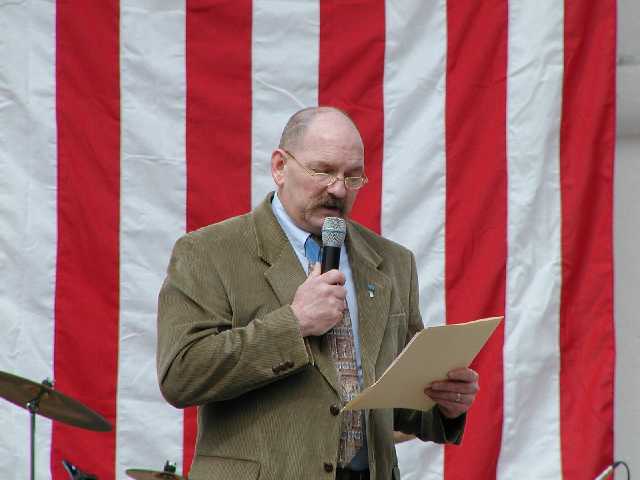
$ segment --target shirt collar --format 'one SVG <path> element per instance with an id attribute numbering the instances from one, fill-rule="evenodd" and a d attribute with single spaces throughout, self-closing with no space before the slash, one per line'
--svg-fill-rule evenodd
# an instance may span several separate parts
<path id="1" fill-rule="evenodd" d="M 292 220 L 286 211 L 276 192 L 274 195 L 272 202 L 272 206 L 273 212 L 293 247 L 296 252 L 302 252 L 304 255 L 304 245 L 307 239 L 311 234 L 297 226 Z"/>

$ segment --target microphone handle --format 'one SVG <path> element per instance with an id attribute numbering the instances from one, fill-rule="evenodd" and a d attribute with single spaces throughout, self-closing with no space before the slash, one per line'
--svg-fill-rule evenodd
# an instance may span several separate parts
<path id="1" fill-rule="evenodd" d="M 340 254 L 341 248 L 333 246 L 324 246 L 322 251 L 321 268 L 321 272 L 324 273 L 330 270 L 335 269 L 339 269 Z"/>

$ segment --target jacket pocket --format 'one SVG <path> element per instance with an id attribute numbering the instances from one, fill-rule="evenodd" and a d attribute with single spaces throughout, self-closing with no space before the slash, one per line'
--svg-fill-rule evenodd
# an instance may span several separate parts
<path id="1" fill-rule="evenodd" d="M 227 457 L 200 455 L 196 455 L 195 460 L 190 471 L 189 476 L 189 480 L 212 480 L 216 479 L 251 480 L 259 479 L 260 468 L 260 464 L 254 461 Z"/>
<path id="2" fill-rule="evenodd" d="M 394 313 L 389 315 L 389 321 L 392 325 L 396 326 L 398 325 L 402 326 L 406 328 L 407 324 L 407 317 L 406 313 L 402 312 L 397 312 L 399 313 Z"/>
<path id="3" fill-rule="evenodd" d="M 389 345 L 392 350 L 394 356 L 390 360 L 392 361 L 401 352 L 405 345 L 407 336 L 407 315 L 403 312 L 391 314 L 389 317 L 388 325 L 389 335 Z"/>

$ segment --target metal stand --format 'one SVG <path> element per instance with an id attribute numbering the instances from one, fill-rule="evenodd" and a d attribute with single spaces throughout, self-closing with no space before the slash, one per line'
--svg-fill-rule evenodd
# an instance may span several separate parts
<path id="1" fill-rule="evenodd" d="M 30 479 L 35 480 L 35 437 L 36 415 L 38 413 L 40 400 L 47 391 L 45 388 L 41 388 L 36 397 L 27 403 L 27 408 L 30 413 Z M 50 388 L 53 386 L 52 383 L 49 379 L 42 380 L 42 385 Z"/>

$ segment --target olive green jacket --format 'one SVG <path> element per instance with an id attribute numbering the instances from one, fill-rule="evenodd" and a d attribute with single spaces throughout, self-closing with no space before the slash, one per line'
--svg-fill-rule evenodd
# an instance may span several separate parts
<path id="1" fill-rule="evenodd" d="M 330 406 L 339 404 L 336 367 L 318 337 L 302 338 L 290 305 L 297 289 L 307 276 L 271 209 L 272 194 L 252 212 L 189 233 L 177 241 L 159 298 L 157 364 L 160 388 L 167 401 L 177 407 L 199 405 L 196 453 L 189 478 L 193 480 L 255 479 L 272 480 L 334 478 L 341 419 Z M 379 377 L 422 325 L 418 307 L 418 290 L 415 260 L 410 251 L 350 221 L 346 240 L 357 296 L 362 365 L 365 386 L 370 385 Z M 434 442 L 460 442 L 464 420 L 449 424 L 436 409 L 429 412 L 381 409 L 364 411 L 371 473 L 374 479 L 400 478 L 392 435 L 394 429 Z"/>

